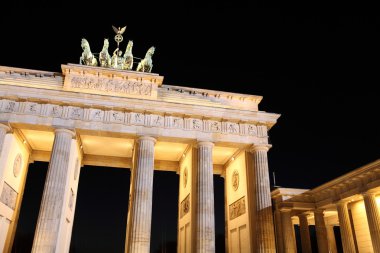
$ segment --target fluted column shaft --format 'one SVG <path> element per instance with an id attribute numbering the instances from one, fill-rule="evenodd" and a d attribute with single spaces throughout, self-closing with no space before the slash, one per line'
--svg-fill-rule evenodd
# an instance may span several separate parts
<path id="1" fill-rule="evenodd" d="M 380 215 L 377 203 L 375 194 L 371 192 L 363 193 L 363 197 L 366 211 L 369 228 L 371 237 L 372 245 L 375 252 L 380 252 Z"/>
<path id="2" fill-rule="evenodd" d="M 327 232 L 328 243 L 329 249 L 329 253 L 336 253 L 338 252 L 337 249 L 335 236 L 334 231 L 334 226 L 332 225 L 328 225 L 326 226 Z"/>
<path id="3" fill-rule="evenodd" d="M 3 124 L 0 124 L 0 157 L 1 155 L 1 154 L 3 147 L 6 134 L 10 131 L 10 128 L 7 126 Z"/>
<path id="4" fill-rule="evenodd" d="M 294 228 L 291 217 L 291 210 L 286 209 L 282 209 L 281 212 L 282 228 L 283 234 L 284 252 L 287 253 L 297 253 L 296 244 L 294 233 Z"/>
<path id="5" fill-rule="evenodd" d="M 131 216 L 129 220 L 130 224 L 128 224 L 130 233 L 129 242 L 126 249 L 126 252 L 133 253 L 146 253 L 150 252 L 151 223 L 153 188 L 154 162 L 154 146 L 156 141 L 153 137 L 142 136 L 137 141 L 135 157 L 135 168 L 133 168 L 132 187 L 132 193 L 130 207 L 130 214 Z"/>
<path id="6" fill-rule="evenodd" d="M 297 216 L 299 217 L 300 231 L 301 242 L 302 252 L 305 253 L 312 253 L 310 238 L 309 226 L 307 218 L 307 214 L 302 214 Z"/>
<path id="7" fill-rule="evenodd" d="M 56 251 L 57 241 L 58 241 L 59 225 L 62 213 L 62 207 L 64 202 L 65 186 L 69 168 L 69 162 L 71 146 L 71 142 L 75 134 L 71 131 L 64 129 L 56 129 L 54 141 L 49 166 L 45 183 L 39 215 L 35 233 L 32 251 L 34 253 L 52 253 Z"/>
<path id="8" fill-rule="evenodd" d="M 273 218 L 272 206 L 270 188 L 269 172 L 267 154 L 268 149 L 269 151 L 269 146 L 263 146 L 255 146 L 252 148 L 255 176 L 256 204 L 256 252 L 261 253 L 276 252 Z"/>
<path id="9" fill-rule="evenodd" d="M 315 210 L 314 213 L 315 225 L 316 233 L 318 248 L 318 252 L 321 253 L 327 253 L 329 252 L 328 245 L 327 236 L 327 232 L 324 217 L 324 211 L 322 210 Z"/>
<path id="10" fill-rule="evenodd" d="M 212 153 L 214 144 L 210 142 L 198 142 L 198 160 L 197 183 L 197 201 L 196 230 L 196 252 L 204 253 L 215 252 L 215 228 L 214 205 L 213 169 Z"/>
<path id="11" fill-rule="evenodd" d="M 344 253 L 354 253 L 356 252 L 353 235 L 351 228 L 351 225 L 348 210 L 347 203 L 345 202 L 340 202 L 337 204 L 337 208 L 340 226 L 341 237 Z"/>

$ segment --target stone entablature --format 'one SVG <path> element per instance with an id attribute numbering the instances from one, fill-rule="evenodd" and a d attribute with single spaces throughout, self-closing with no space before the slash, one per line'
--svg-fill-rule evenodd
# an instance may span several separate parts
<path id="1" fill-rule="evenodd" d="M 132 71 L 126 71 L 72 64 L 62 65 L 62 73 L 42 71 L 0 66 L 0 84 L 15 85 L 20 85 L 26 87 L 32 87 L 77 92 L 110 96 L 146 99 L 173 103 L 188 104 L 221 108 L 240 109 L 248 111 L 259 111 L 258 106 L 262 99 L 261 96 L 234 93 L 178 86 L 167 85 L 163 85 L 163 77 L 157 74 Z"/>
<path id="2" fill-rule="evenodd" d="M 261 102 L 262 98 L 261 96 L 248 95 L 244 94 L 226 92 L 194 88 L 185 87 L 168 85 L 163 85 L 159 90 L 159 98 L 176 102 L 186 103 L 215 106 L 227 108 L 233 108 L 246 110 L 253 111 L 258 111 L 258 104 Z"/>
<path id="3" fill-rule="evenodd" d="M 261 97 L 257 96 L 190 88 L 177 86 L 162 85 L 163 77 L 156 74 L 131 71 L 124 71 L 79 65 L 62 65 L 63 75 L 51 72 L 5 67 L 0 67 L 0 117 L 0 121 L 7 122 L 12 124 L 41 125 L 48 126 L 59 125 L 63 127 L 102 131 L 119 131 L 129 134 L 151 134 L 155 136 L 172 137 L 176 138 L 184 136 L 190 139 L 203 139 L 219 142 L 251 144 L 268 144 L 268 131 L 276 122 L 280 115 L 258 111 L 257 105 L 261 101 Z M 25 117 L 21 115 L 29 115 L 34 117 Z M 92 122 L 97 124 L 88 124 Z"/>
<path id="4" fill-rule="evenodd" d="M 8 113 L 24 115 L 35 115 L 45 117 L 98 122 L 150 127 L 156 127 L 172 129 L 178 129 L 192 131 L 196 131 L 208 133 L 216 133 L 232 135 L 251 136 L 263 138 L 262 143 L 267 143 L 267 127 L 264 125 L 258 125 L 246 123 L 238 123 L 226 121 L 222 121 L 184 117 L 129 111 L 129 112 L 72 106 L 67 106 L 52 104 L 24 101 L 26 102 L 22 102 L 16 100 L 0 99 L 0 113 Z M 0 118 L 2 120 L 6 119 Z"/>

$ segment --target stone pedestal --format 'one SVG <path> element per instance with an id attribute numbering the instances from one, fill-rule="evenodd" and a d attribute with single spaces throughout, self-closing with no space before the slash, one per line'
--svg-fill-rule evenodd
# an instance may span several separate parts
<path id="1" fill-rule="evenodd" d="M 306 214 L 300 214 L 299 216 L 298 214 L 300 227 L 300 232 L 302 251 L 304 253 L 312 253 L 311 246 L 310 237 L 309 226 L 307 218 L 308 215 Z"/>
<path id="2" fill-rule="evenodd" d="M 315 225 L 316 233 L 318 248 L 318 252 L 321 253 L 329 253 L 327 237 L 327 232 L 324 217 L 324 210 L 317 209 L 314 212 Z"/>
<path id="3" fill-rule="evenodd" d="M 272 206 L 270 188 L 269 172 L 267 156 L 267 152 L 271 146 L 268 145 L 263 145 L 259 146 L 254 146 L 252 149 L 253 158 L 255 174 L 256 178 L 255 186 L 256 194 L 256 220 L 255 218 L 256 226 L 256 253 L 263 253 L 276 252 L 274 229 L 273 221 Z"/>
<path id="4" fill-rule="evenodd" d="M 213 169 L 212 151 L 214 144 L 210 142 L 198 142 L 198 155 L 197 188 L 197 199 L 196 224 L 196 252 L 206 253 L 207 252 L 215 252 L 215 228 L 214 205 Z"/>
<path id="5" fill-rule="evenodd" d="M 34 253 L 52 253 L 58 250 L 57 246 L 60 239 L 58 236 L 60 232 L 60 224 L 63 217 L 63 204 L 65 200 L 64 197 L 67 190 L 66 187 L 66 183 L 68 175 L 70 155 L 72 140 L 75 136 L 74 132 L 64 129 L 57 129 L 55 132 L 55 137 L 50 160 L 49 168 L 47 174 L 38 220 L 35 233 L 32 251 Z"/>
<path id="6" fill-rule="evenodd" d="M 339 220 L 341 236 L 344 253 L 354 253 L 356 252 L 353 235 L 351 228 L 351 225 L 348 210 L 347 203 L 342 201 L 337 203 L 337 208 Z"/>
<path id="7" fill-rule="evenodd" d="M 284 252 L 287 253 L 297 253 L 296 244 L 294 233 L 294 229 L 291 217 L 291 210 L 289 209 L 280 209 L 281 213 L 282 227 L 283 234 Z"/>
<path id="8" fill-rule="evenodd" d="M 138 139 L 135 146 L 131 182 L 130 199 L 128 217 L 127 237 L 125 251 L 128 253 L 141 253 L 150 252 L 151 221 L 152 207 L 153 185 L 154 163 L 154 147 L 156 140 L 151 137 L 143 136 Z"/>
<path id="9" fill-rule="evenodd" d="M 329 253 L 337 253 L 336 241 L 334 231 L 334 226 L 332 225 L 328 225 L 326 226 L 328 242 L 329 249 Z"/>
<path id="10" fill-rule="evenodd" d="M 380 215 L 377 203 L 375 193 L 369 192 L 363 194 L 363 197 L 366 211 L 369 228 L 371 237 L 372 245 L 375 252 L 380 252 Z"/>

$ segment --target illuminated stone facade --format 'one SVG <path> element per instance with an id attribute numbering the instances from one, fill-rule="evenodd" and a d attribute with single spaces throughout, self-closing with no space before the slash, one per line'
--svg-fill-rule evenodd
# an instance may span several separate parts
<path id="1" fill-rule="evenodd" d="M 215 252 L 213 173 L 225 178 L 226 244 L 228 252 L 275 252 L 275 242 L 269 184 L 267 153 L 270 147 L 268 140 L 268 131 L 276 122 L 280 115 L 259 111 L 258 106 L 263 97 L 257 96 L 168 85 L 163 85 L 163 77 L 157 74 L 69 64 L 62 66 L 62 73 L 57 73 L 0 66 L 0 251 L 10 253 L 20 210 L 28 164 L 37 161 L 50 162 L 33 245 L 33 252 L 69 252 L 81 166 L 86 165 L 131 168 L 130 203 L 127 216 L 125 252 L 149 252 L 152 205 L 152 189 L 154 170 L 176 171 L 179 175 L 178 228 L 178 252 Z"/>
<path id="2" fill-rule="evenodd" d="M 302 252 L 311 252 L 309 228 L 309 225 L 315 225 L 315 229 L 318 248 L 318 252 L 330 252 L 334 253 L 338 252 L 335 235 L 333 230 L 334 226 L 339 228 L 342 245 L 341 246 L 344 252 L 380 252 L 380 214 L 379 210 L 380 194 L 380 159 L 311 190 L 284 188 L 279 188 L 271 192 L 274 203 L 274 208 L 275 224 L 277 244 L 277 252 L 286 253 L 292 253 L 297 252 L 294 225 L 298 225 L 300 232 L 300 243 L 302 247 Z"/>

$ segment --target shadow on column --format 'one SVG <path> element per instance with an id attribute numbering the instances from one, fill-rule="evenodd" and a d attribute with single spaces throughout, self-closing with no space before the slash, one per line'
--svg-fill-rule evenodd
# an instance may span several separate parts
<path id="1" fill-rule="evenodd" d="M 17 227 L 12 250 L 12 253 L 30 253 L 32 248 L 35 230 L 37 222 L 40 205 L 42 198 L 43 190 L 48 167 L 49 164 L 46 162 L 35 162 L 29 165 L 29 167 L 25 187 L 23 199 L 21 205 L 19 220 Z"/>

